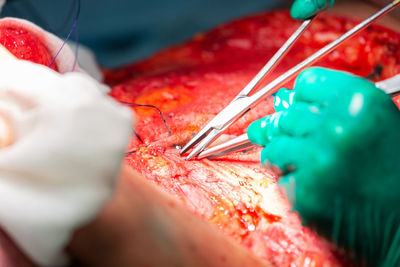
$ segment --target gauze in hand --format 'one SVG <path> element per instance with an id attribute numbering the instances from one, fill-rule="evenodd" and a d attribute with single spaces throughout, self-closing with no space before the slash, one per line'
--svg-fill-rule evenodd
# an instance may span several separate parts
<path id="1" fill-rule="evenodd" d="M 3 122 L 0 131 L 12 133 L 7 146 L 0 149 L 0 225 L 24 251 L 37 263 L 48 266 L 61 265 L 67 261 L 63 250 L 74 230 L 93 219 L 112 194 L 127 144 L 132 131 L 131 111 L 102 93 L 104 87 L 85 74 L 79 73 L 59 74 L 43 66 L 25 61 L 13 59 L 0 60 L 0 116 Z"/>

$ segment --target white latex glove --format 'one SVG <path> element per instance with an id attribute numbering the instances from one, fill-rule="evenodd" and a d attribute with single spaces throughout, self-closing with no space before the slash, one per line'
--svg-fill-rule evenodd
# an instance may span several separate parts
<path id="1" fill-rule="evenodd" d="M 78 61 L 79 65 L 81 68 L 95 79 L 100 82 L 102 82 L 104 77 L 96 58 L 95 54 L 87 47 L 81 44 L 76 45 L 76 42 L 70 41 L 67 42 L 67 43 L 69 47 L 70 47 L 72 51 L 75 51 L 78 45 Z"/>
<path id="2" fill-rule="evenodd" d="M 26 254 L 40 265 L 49 266 L 63 265 L 68 260 L 63 250 L 74 230 L 93 219 L 112 194 L 127 144 L 131 134 L 132 124 L 131 111 L 127 108 L 123 107 L 102 92 L 104 87 L 84 73 L 73 73 L 59 74 L 43 66 L 25 61 L 13 59 L 2 59 L 0 64 L 0 136 L 3 130 L 3 145 L 8 143 L 7 147 L 0 149 L 0 224 Z"/>

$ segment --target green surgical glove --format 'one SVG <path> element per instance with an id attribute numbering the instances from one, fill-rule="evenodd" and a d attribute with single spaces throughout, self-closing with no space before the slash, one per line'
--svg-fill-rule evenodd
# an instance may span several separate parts
<path id="1" fill-rule="evenodd" d="M 287 192 L 295 210 L 298 211 L 305 223 L 315 225 L 317 229 L 340 244 L 365 257 L 368 261 L 383 266 L 400 266 L 400 218 L 399 213 L 400 191 L 400 113 L 390 97 L 367 80 L 347 73 L 320 68 L 310 68 L 299 75 L 293 91 L 281 89 L 274 100 L 277 113 L 255 122 L 248 127 L 248 138 L 254 143 L 265 146 L 262 152 L 262 163 L 266 166 L 278 171 L 281 176 L 279 183 Z M 383 264 L 387 262 L 395 262 L 395 265 Z"/>
<path id="2" fill-rule="evenodd" d="M 303 20 L 307 19 L 315 15 L 319 12 L 326 9 L 330 8 L 334 4 L 335 0 L 295 0 L 295 1 L 292 6 L 291 11 L 291 16 L 296 19 Z"/>

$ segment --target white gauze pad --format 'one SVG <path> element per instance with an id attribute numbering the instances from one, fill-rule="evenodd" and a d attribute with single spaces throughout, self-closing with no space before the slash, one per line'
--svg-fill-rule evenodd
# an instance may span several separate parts
<path id="1" fill-rule="evenodd" d="M 105 88 L 85 73 L 72 73 L 60 74 L 44 66 L 21 60 L 5 57 L 0 64 L 0 115 L 7 120 L 13 131 L 13 143 L 0 150 L 0 226 L 6 231 L 25 253 L 40 265 L 49 266 L 64 265 L 67 259 L 63 251 L 74 230 L 93 219 L 112 194 L 127 144 L 132 132 L 132 113 L 130 109 L 122 106 L 101 91 Z"/>

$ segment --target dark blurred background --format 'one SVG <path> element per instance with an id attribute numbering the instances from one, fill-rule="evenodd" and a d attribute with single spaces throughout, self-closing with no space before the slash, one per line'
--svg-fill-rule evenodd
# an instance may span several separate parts
<path id="1" fill-rule="evenodd" d="M 148 0 L 141 1 L 136 0 L 80 0 L 80 15 L 77 25 L 79 42 L 91 48 L 95 53 L 101 65 L 108 67 L 116 67 L 146 57 L 163 48 L 190 38 L 193 34 L 209 29 L 216 25 L 226 21 L 253 13 L 290 6 L 291 1 L 279 0 Z M 66 36 L 72 27 L 77 11 L 78 0 L 8 0 L 2 12 L 2 17 L 11 16 L 25 18 L 62 37 Z M 74 32 L 70 38 L 74 41 L 77 36 Z"/>

